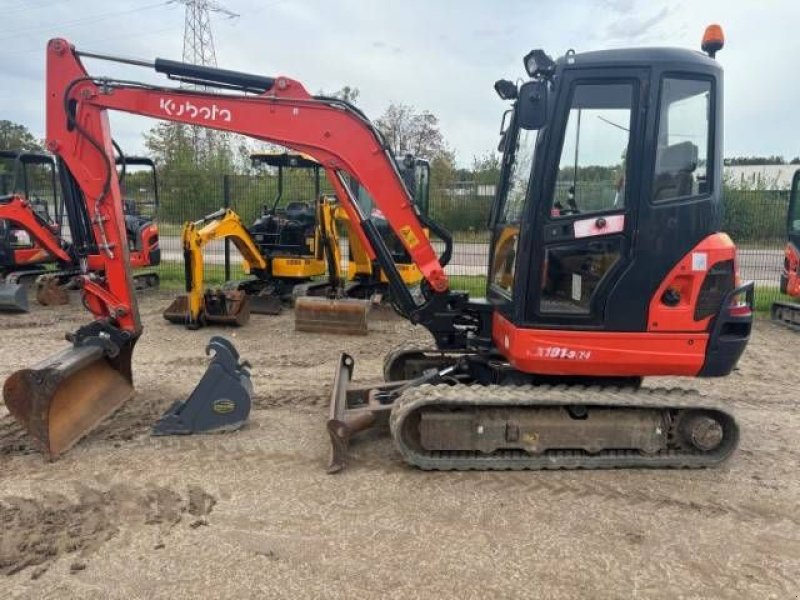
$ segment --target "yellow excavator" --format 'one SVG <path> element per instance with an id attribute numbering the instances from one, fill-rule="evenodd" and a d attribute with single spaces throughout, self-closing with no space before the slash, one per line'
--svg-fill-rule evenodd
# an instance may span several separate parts
<path id="1" fill-rule="evenodd" d="M 333 198 L 319 204 L 318 225 L 329 262 L 327 282 L 300 285 L 295 288 L 295 326 L 297 330 L 316 333 L 367 334 L 367 314 L 372 308 L 391 302 L 389 279 L 379 264 L 374 249 L 355 224 L 342 203 Z M 416 286 L 422 281 L 422 275 L 399 239 L 389 227 L 388 223 L 372 198 L 356 179 L 351 177 L 347 183 L 351 194 L 363 218 L 370 221 L 387 246 L 398 274 L 406 286 Z M 428 212 L 429 200 L 430 166 L 428 161 L 409 154 L 398 162 L 398 171 L 418 211 L 425 216 Z M 346 278 L 341 272 L 343 261 L 337 234 L 337 225 L 346 231 L 349 252 Z M 429 235 L 428 229 L 424 228 L 425 236 Z"/>
<path id="2" fill-rule="evenodd" d="M 212 241 L 219 239 L 231 239 L 242 256 L 245 272 L 266 272 L 268 265 L 254 241 L 236 213 L 229 209 L 221 209 L 195 222 L 187 222 L 184 226 L 182 233 L 186 287 L 186 294 L 177 297 L 162 314 L 170 322 L 186 325 L 189 329 L 196 329 L 206 324 L 244 325 L 250 319 L 250 301 L 245 291 L 232 289 L 204 290 L 204 268 L 203 249 Z"/>

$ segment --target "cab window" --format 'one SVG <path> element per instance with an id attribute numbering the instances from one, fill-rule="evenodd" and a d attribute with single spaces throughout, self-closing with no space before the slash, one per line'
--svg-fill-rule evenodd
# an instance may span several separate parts
<path id="1" fill-rule="evenodd" d="M 662 82 L 659 110 L 659 123 L 652 197 L 654 202 L 662 202 L 708 194 L 711 190 L 711 184 L 707 177 L 707 168 L 711 157 L 710 130 L 712 99 L 712 81 L 673 77 L 665 77 Z"/>
<path id="2" fill-rule="evenodd" d="M 496 224 L 491 273 L 489 280 L 490 285 L 508 296 L 512 295 L 521 218 L 531 177 L 537 134 L 536 130 L 519 129 L 517 137 L 513 163 L 509 167 L 505 199 Z"/>
<path id="3" fill-rule="evenodd" d="M 572 97 L 565 131 L 556 183 L 551 205 L 551 217 L 561 217 L 579 214 L 624 209 L 625 203 L 625 168 L 631 128 L 634 87 L 632 83 L 606 84 L 583 83 L 575 86 Z"/>

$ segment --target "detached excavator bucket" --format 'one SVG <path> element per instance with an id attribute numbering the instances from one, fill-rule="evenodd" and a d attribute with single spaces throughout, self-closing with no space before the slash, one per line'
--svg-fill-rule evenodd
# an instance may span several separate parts
<path id="1" fill-rule="evenodd" d="M 108 416 L 134 395 L 131 374 L 131 358 L 135 341 L 124 346 L 116 357 L 110 359 L 99 345 L 75 346 L 62 351 L 29 368 L 15 372 L 6 380 L 3 390 L 4 401 L 10 412 L 24 427 L 44 454 L 51 460 L 58 458 Z"/>
<path id="2" fill-rule="evenodd" d="M 27 290 L 24 285 L 13 283 L 2 282 L 0 285 L 0 312 L 28 312 L 29 308 L 28 301 Z"/>
<path id="3" fill-rule="evenodd" d="M 300 331 L 318 333 L 327 333 L 351 335 L 368 335 L 367 315 L 370 307 L 369 301 L 354 299 L 332 299 L 321 297 L 306 297 L 297 298 L 295 305 L 295 330 Z"/>
<path id="4" fill-rule="evenodd" d="M 155 424 L 152 429 L 152 435 L 171 435 L 228 431 L 240 429 L 248 418 L 251 406 L 252 385 L 249 371 L 250 363 L 239 360 L 239 354 L 231 342 L 224 337 L 213 336 L 206 348 L 206 355 L 215 354 L 212 361 L 196 388 L 185 402 L 176 401 Z"/>

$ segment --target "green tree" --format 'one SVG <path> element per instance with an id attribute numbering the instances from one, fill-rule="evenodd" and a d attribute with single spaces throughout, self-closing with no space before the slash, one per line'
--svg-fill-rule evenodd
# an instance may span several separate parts
<path id="1" fill-rule="evenodd" d="M 434 114 L 428 111 L 417 111 L 413 106 L 392 103 L 375 123 L 396 155 L 400 156 L 409 153 L 432 161 L 443 155 L 452 155 L 439 128 L 439 120 Z"/>
<path id="2" fill-rule="evenodd" d="M 43 147 L 25 126 L 8 120 L 0 120 L 0 149 L 11 150 L 43 151 Z"/>
<path id="3" fill-rule="evenodd" d="M 320 90 L 317 95 L 322 96 L 336 98 L 347 102 L 356 106 L 361 91 L 357 88 L 346 85 L 341 88 L 333 92 L 327 92 L 323 90 Z"/>

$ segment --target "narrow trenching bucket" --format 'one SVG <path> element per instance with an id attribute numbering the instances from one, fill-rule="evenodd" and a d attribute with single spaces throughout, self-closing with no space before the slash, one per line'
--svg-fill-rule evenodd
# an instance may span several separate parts
<path id="1" fill-rule="evenodd" d="M 247 420 L 251 407 L 252 386 L 248 362 L 240 360 L 239 353 L 229 340 L 220 336 L 213 336 L 206 348 L 206 354 L 213 355 L 213 359 L 197 386 L 186 401 L 176 401 L 153 426 L 151 435 L 175 435 L 232 431 L 241 428 Z"/>
<path id="2" fill-rule="evenodd" d="M 102 421 L 134 395 L 131 374 L 131 357 L 134 343 L 130 343 L 114 358 L 107 357 L 101 347 L 90 345 L 69 348 L 51 356 L 30 368 L 15 372 L 6 380 L 3 390 L 4 401 L 11 414 L 24 427 L 43 453 L 52 461 L 69 449 Z"/>
<path id="3" fill-rule="evenodd" d="M 367 335 L 368 331 L 367 316 L 370 306 L 369 301 L 354 299 L 331 299 L 319 297 L 299 297 L 295 303 L 295 329 L 299 331 L 317 333 L 326 333 L 350 335 Z"/>
<path id="4" fill-rule="evenodd" d="M 0 311 L 5 312 L 28 312 L 29 309 L 27 291 L 25 285 L 2 282 L 0 285 Z"/>

